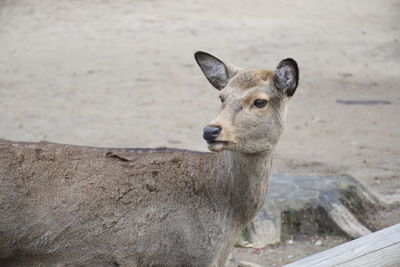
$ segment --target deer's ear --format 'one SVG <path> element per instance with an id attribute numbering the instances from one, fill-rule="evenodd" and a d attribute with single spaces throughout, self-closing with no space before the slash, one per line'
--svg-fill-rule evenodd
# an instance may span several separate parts
<path id="1" fill-rule="evenodd" d="M 273 79 L 275 87 L 280 90 L 284 92 L 289 97 L 293 96 L 295 92 L 298 85 L 299 77 L 299 70 L 296 61 L 290 58 L 289 58 L 282 60 L 278 65 L 276 69 L 275 74 Z"/>
<path id="2" fill-rule="evenodd" d="M 209 81 L 216 89 L 221 90 L 227 85 L 229 81 L 240 69 L 235 66 L 230 64 L 226 64 L 219 59 L 205 52 L 199 51 L 194 54 L 195 59 L 203 73 Z"/>

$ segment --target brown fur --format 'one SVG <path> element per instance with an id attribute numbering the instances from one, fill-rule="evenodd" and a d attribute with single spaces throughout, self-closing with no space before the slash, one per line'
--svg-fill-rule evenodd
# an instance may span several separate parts
<path id="1" fill-rule="evenodd" d="M 217 155 L 207 153 L 195 153 L 183 150 L 165 149 L 154 150 L 146 149 L 131 149 L 127 150 L 83 147 L 46 143 L 16 143 L 0 141 L 0 175 L 1 179 L 0 198 L 1 207 L 0 226 L 0 265 L 4 266 L 8 262 L 10 266 L 25 260 L 24 266 L 40 264 L 51 266 L 61 262 L 72 265 L 111 266 L 113 262 L 126 266 L 150 266 L 156 264 L 174 267 L 174 262 L 197 266 L 195 259 L 190 259 L 199 247 L 189 247 L 187 254 L 181 250 L 175 255 L 168 247 L 164 252 L 158 251 L 157 247 L 180 242 L 179 232 L 185 231 L 184 224 L 191 225 L 191 218 L 206 216 L 201 212 L 216 213 L 214 206 L 209 197 L 203 193 L 208 191 L 212 176 L 203 174 L 205 162 Z M 161 256 L 162 252 L 173 258 L 169 260 Z M 190 210 L 181 210 L 181 205 L 191 207 Z M 161 234 L 157 227 L 164 229 Z M 204 179 L 195 179 L 201 175 Z M 11 203 L 13 208 L 7 209 Z"/>
<path id="2" fill-rule="evenodd" d="M 268 70 L 243 70 L 245 71 L 241 71 L 236 75 L 234 76 L 230 82 L 230 86 L 242 89 L 242 90 L 246 90 L 254 87 L 261 86 L 264 82 L 273 77 L 273 72 Z"/>

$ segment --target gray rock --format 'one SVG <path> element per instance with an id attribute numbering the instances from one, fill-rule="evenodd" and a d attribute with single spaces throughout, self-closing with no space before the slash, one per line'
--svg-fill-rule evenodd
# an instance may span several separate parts
<path id="1" fill-rule="evenodd" d="M 355 238 L 371 233 L 367 226 L 363 223 L 366 213 L 383 204 L 380 200 L 355 179 L 347 176 L 305 176 L 283 175 L 272 175 L 270 179 L 268 193 L 265 203 L 252 223 L 244 229 L 236 245 L 242 246 L 263 247 L 269 244 L 279 243 L 282 239 L 290 235 L 303 234 L 336 233 Z"/>

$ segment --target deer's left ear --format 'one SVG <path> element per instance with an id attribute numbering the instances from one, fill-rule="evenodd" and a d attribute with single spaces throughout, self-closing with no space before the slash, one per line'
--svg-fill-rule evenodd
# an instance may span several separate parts
<path id="1" fill-rule="evenodd" d="M 290 58 L 289 58 L 282 60 L 278 65 L 276 69 L 275 74 L 273 78 L 274 84 L 276 88 L 284 92 L 289 97 L 293 96 L 295 92 L 298 85 L 299 75 L 299 70 L 296 61 Z"/>

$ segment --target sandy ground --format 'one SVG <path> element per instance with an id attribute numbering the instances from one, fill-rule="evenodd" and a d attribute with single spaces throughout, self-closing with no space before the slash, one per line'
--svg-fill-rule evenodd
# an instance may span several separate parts
<path id="1" fill-rule="evenodd" d="M 273 172 L 301 174 L 349 174 L 357 178 L 373 190 L 390 200 L 400 200 L 400 140 L 400 2 L 395 0 L 319 1 L 273 1 L 261 0 L 247 1 L 177 0 L 165 1 L 157 0 L 111 1 L 0 0 L 0 138 L 29 141 L 47 140 L 55 142 L 95 146 L 122 147 L 151 147 L 166 146 L 205 151 L 206 146 L 202 139 L 202 127 L 217 114 L 219 107 L 217 92 L 207 82 L 194 62 L 193 53 L 198 50 L 209 51 L 224 60 L 245 68 L 274 68 L 281 59 L 291 57 L 297 60 L 301 71 L 301 84 L 293 98 L 288 115 L 287 127 L 278 147 Z"/>

